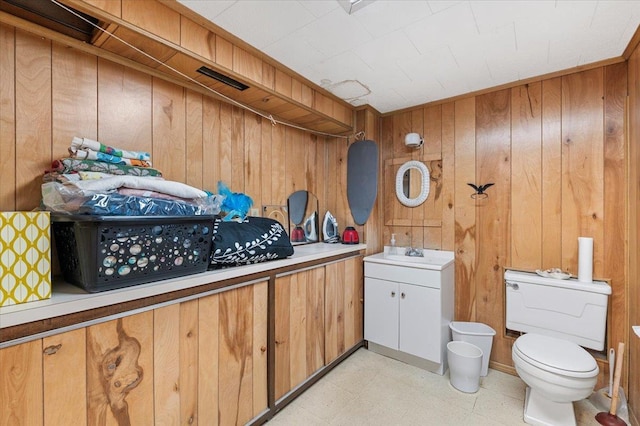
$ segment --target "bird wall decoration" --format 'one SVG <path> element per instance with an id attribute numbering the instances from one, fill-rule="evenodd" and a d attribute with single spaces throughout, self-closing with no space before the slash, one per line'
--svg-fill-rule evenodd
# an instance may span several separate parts
<path id="1" fill-rule="evenodd" d="M 472 187 L 475 191 L 475 193 L 471 194 L 471 198 L 485 198 L 489 196 L 487 195 L 485 191 L 490 187 L 494 185 L 494 183 L 487 183 L 483 185 L 478 186 L 472 183 L 468 183 L 468 185 Z"/>

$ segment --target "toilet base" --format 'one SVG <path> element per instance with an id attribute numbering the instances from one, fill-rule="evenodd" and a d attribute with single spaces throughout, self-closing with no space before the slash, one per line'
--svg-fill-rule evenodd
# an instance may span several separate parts
<path id="1" fill-rule="evenodd" d="M 576 426 L 576 422 L 574 408 L 572 402 L 560 403 L 549 400 L 541 396 L 539 393 L 527 386 L 526 390 L 524 410 L 524 423 L 541 426 Z"/>

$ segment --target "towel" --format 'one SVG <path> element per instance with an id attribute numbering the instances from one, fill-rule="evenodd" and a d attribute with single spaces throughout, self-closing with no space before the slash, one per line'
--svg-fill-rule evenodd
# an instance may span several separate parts
<path id="1" fill-rule="evenodd" d="M 72 158 L 101 161 L 114 164 L 144 167 L 151 167 L 152 165 L 150 161 L 126 158 L 116 156 L 88 149 L 75 150 L 69 147 L 69 152 Z"/>
<path id="2" fill-rule="evenodd" d="M 97 193 L 105 193 L 112 192 L 121 187 L 154 191 L 186 199 L 205 198 L 209 195 L 204 191 L 179 182 L 147 177 L 129 176 L 114 176 L 109 178 L 94 180 L 84 180 L 71 183 L 81 190 L 85 195 L 89 195 Z"/>
<path id="3" fill-rule="evenodd" d="M 114 175 L 150 176 L 163 176 L 160 170 L 148 167 L 141 167 L 118 164 L 108 163 L 100 161 L 75 159 L 76 158 L 63 158 L 58 160 L 53 161 L 49 172 L 68 173 L 87 171 L 106 173 Z"/>
<path id="4" fill-rule="evenodd" d="M 70 149 L 74 152 L 78 150 L 87 150 L 87 149 L 103 153 L 117 157 L 147 161 L 150 161 L 150 154 L 146 152 L 132 151 L 123 150 L 103 144 L 103 143 L 86 138 L 73 137 Z"/>

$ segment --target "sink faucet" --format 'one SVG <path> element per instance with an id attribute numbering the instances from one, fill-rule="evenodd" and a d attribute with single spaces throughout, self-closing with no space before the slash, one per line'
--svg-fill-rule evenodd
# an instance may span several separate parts
<path id="1" fill-rule="evenodd" d="M 419 248 L 417 248 L 407 247 L 405 251 L 405 256 L 416 257 L 424 257 L 423 250 Z"/>

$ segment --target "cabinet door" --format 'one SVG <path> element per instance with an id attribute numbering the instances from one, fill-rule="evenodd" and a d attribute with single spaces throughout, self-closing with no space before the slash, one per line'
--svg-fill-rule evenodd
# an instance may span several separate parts
<path id="1" fill-rule="evenodd" d="M 0 349 L 0 426 L 37 426 L 43 424 L 42 406 L 43 402 L 42 369 L 42 340 L 38 339 L 34 341 Z"/>
<path id="2" fill-rule="evenodd" d="M 441 348 L 440 335 L 441 331 L 440 308 L 440 291 L 436 289 L 406 284 L 399 284 L 400 307 L 399 350 L 435 362 L 441 362 Z"/>
<path id="3" fill-rule="evenodd" d="M 44 425 L 71 425 L 78 426 L 87 424 L 86 371 L 86 333 L 85 328 L 74 330 L 43 338 L 42 342 L 44 388 Z"/>
<path id="4" fill-rule="evenodd" d="M 365 327 L 364 332 L 365 340 L 376 343 L 380 345 L 394 349 L 398 349 L 398 334 L 399 304 L 398 283 L 366 277 L 365 280 Z"/>
<path id="5" fill-rule="evenodd" d="M 324 365 L 324 267 L 317 268 L 276 278 L 275 287 L 275 398 L 278 399 L 305 380 Z"/>
<path id="6" fill-rule="evenodd" d="M 355 257 L 344 261 L 329 264 L 325 268 L 326 272 L 325 277 L 325 362 L 329 363 L 362 341 L 363 337 L 363 264 L 362 257 Z"/>
<path id="7" fill-rule="evenodd" d="M 198 416 L 193 421 L 189 418 L 179 424 L 204 424 L 209 425 L 244 424 L 267 408 L 267 327 L 267 281 L 230 290 L 198 299 L 197 366 L 198 364 L 197 393 Z"/>

